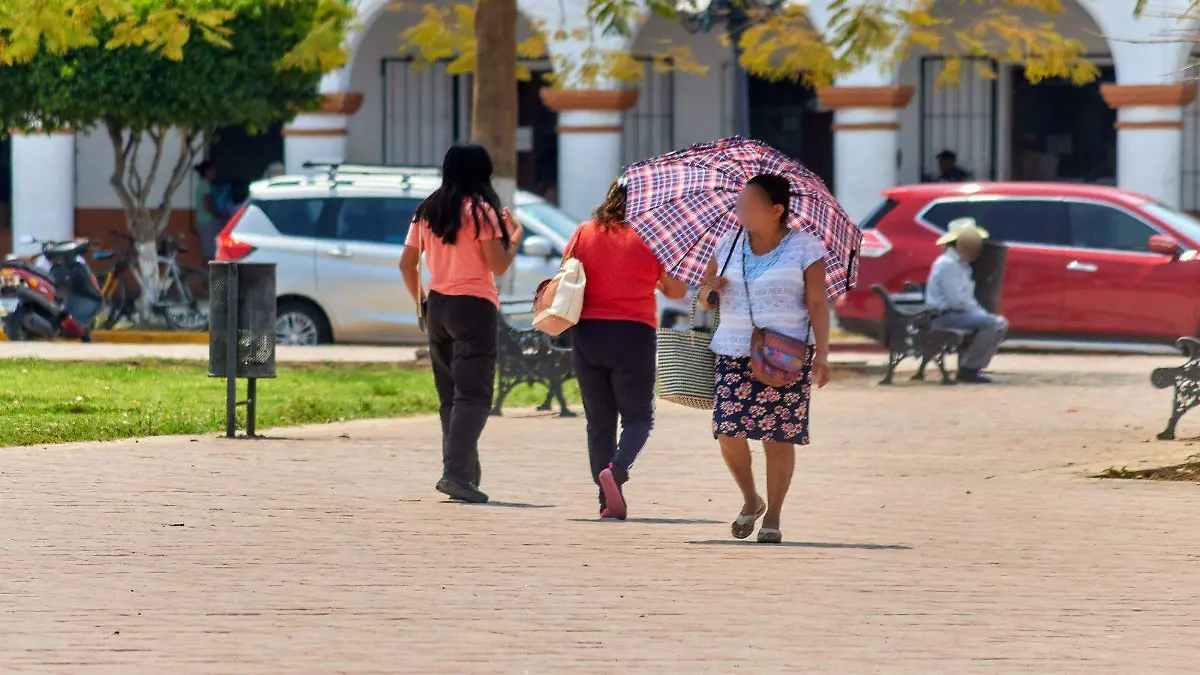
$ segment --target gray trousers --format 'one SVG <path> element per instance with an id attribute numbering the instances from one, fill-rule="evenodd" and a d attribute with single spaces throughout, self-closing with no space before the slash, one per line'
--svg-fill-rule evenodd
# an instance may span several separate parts
<path id="1" fill-rule="evenodd" d="M 981 309 L 963 311 L 947 311 L 940 314 L 934 319 L 933 326 L 938 329 L 948 329 L 968 331 L 973 335 L 971 344 L 968 350 L 960 355 L 959 366 L 960 370 L 982 370 L 988 365 L 1006 336 L 1008 323 L 1004 317 L 990 314 Z"/>

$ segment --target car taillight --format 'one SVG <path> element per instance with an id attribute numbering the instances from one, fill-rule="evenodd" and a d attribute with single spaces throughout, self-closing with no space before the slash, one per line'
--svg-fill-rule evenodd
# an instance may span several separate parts
<path id="1" fill-rule="evenodd" d="M 233 233 L 238 223 L 249 207 L 245 206 L 236 212 L 216 238 L 217 247 L 216 260 L 234 262 L 242 260 L 255 251 L 255 247 L 236 238 Z"/>
<path id="2" fill-rule="evenodd" d="M 863 231 L 863 238 L 860 253 L 861 257 L 881 257 L 890 251 L 892 247 L 890 242 L 880 231 L 873 229 Z"/>

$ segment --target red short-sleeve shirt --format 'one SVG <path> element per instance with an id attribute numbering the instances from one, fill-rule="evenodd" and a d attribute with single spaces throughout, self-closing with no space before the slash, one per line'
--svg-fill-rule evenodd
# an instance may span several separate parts
<path id="1" fill-rule="evenodd" d="M 583 266 L 587 278 L 581 318 L 638 321 L 657 328 L 657 306 L 655 291 L 664 270 L 647 246 L 629 226 L 605 229 L 590 221 L 581 225 L 566 248 Z"/>

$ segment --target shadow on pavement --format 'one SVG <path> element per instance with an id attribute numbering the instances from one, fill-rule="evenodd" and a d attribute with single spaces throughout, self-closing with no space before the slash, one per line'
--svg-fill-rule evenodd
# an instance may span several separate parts
<path id="1" fill-rule="evenodd" d="M 540 509 L 555 508 L 557 505 L 547 504 L 539 504 L 519 503 L 496 501 L 490 501 L 485 504 L 472 505 L 470 506 L 511 508 L 534 509 Z"/>
<path id="2" fill-rule="evenodd" d="M 630 523 L 646 524 L 669 525 L 718 525 L 724 521 L 719 521 L 703 519 L 684 519 L 662 518 L 628 518 L 623 522 Z M 609 523 L 622 522 L 612 519 L 586 518 L 571 518 L 569 522 L 592 523 Z"/>
<path id="3" fill-rule="evenodd" d="M 869 544 L 813 542 L 785 542 L 774 544 L 760 544 L 752 539 L 745 540 L 700 540 L 686 542 L 693 545 L 722 545 L 743 546 L 790 547 L 836 549 L 883 550 L 912 550 L 910 546 L 900 545 Z"/>

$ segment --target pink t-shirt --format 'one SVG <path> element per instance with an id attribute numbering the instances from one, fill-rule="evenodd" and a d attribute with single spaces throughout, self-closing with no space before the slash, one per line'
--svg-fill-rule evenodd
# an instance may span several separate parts
<path id="1" fill-rule="evenodd" d="M 478 233 L 473 209 L 468 202 L 464 201 L 461 217 L 462 224 L 454 245 L 447 245 L 439 238 L 433 235 L 426 221 L 415 222 L 409 229 L 406 241 L 407 246 L 423 249 L 430 276 L 429 290 L 444 295 L 469 295 L 487 299 L 499 307 L 498 291 L 494 276 L 486 264 L 482 251 L 482 242 L 500 237 L 499 220 L 495 211 L 485 204 L 481 204 L 479 212 L 484 219 L 479 225 Z"/>

